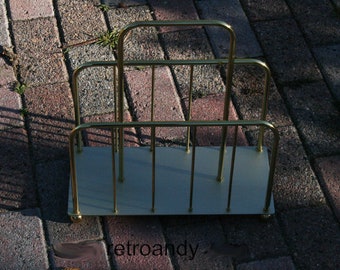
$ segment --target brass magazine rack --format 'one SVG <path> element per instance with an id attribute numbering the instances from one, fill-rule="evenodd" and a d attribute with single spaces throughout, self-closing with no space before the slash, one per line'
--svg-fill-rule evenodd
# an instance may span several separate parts
<path id="1" fill-rule="evenodd" d="M 117 49 L 117 61 L 102 61 L 85 63 L 74 71 L 72 88 L 75 110 L 75 126 L 70 135 L 70 186 L 68 212 L 73 222 L 81 221 L 82 216 L 131 215 L 193 215 L 226 214 L 255 214 L 267 216 L 275 212 L 273 203 L 272 190 L 274 173 L 279 137 L 277 129 L 270 123 L 266 121 L 267 106 L 270 71 L 264 62 L 254 59 L 235 59 L 235 35 L 231 27 L 223 22 L 211 20 L 196 21 L 148 21 L 129 24 L 120 31 Z M 125 60 L 124 55 L 124 43 L 130 32 L 136 28 L 171 26 L 193 26 L 220 27 L 226 30 L 230 37 L 228 58 L 218 58 L 202 60 L 166 60 L 162 59 L 144 60 Z M 83 70 L 98 66 L 112 67 L 114 71 L 115 122 L 101 122 L 81 123 L 78 84 L 78 76 Z M 188 114 L 184 121 L 154 121 L 154 93 L 163 89 L 155 89 L 155 67 L 162 66 L 174 67 L 178 65 L 189 67 L 189 91 Z M 192 120 L 190 115 L 192 102 L 194 76 L 192 71 L 199 65 L 225 65 L 225 87 L 223 120 Z M 229 121 L 229 108 L 234 65 L 245 65 L 243 64 L 260 66 L 264 71 L 265 77 L 262 107 L 260 119 L 250 119 L 233 121 Z M 151 67 L 151 111 L 150 121 L 124 121 L 124 71 L 126 67 Z M 183 145 L 163 146 L 157 144 L 157 129 L 182 128 L 186 130 L 186 141 Z M 82 133 L 90 129 L 105 129 L 110 131 L 111 144 L 105 147 L 83 146 Z M 124 145 L 124 134 L 131 129 L 150 129 L 150 146 L 128 147 Z M 205 146 L 197 145 L 196 136 L 197 130 L 203 128 L 220 127 L 221 139 L 219 146 Z M 243 127 L 257 128 L 258 132 L 257 144 L 253 146 L 238 146 L 238 134 Z M 272 133 L 272 143 L 268 147 L 264 145 L 265 129 Z M 233 129 L 232 146 L 226 145 L 228 129 Z"/>

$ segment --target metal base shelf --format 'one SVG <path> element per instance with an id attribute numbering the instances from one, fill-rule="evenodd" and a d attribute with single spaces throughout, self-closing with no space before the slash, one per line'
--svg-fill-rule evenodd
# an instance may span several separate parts
<path id="1" fill-rule="evenodd" d="M 219 155 L 219 147 L 202 147 L 196 146 L 196 161 L 193 188 L 193 198 L 192 211 L 189 211 L 191 167 L 192 153 L 187 153 L 183 147 L 156 147 L 155 152 L 157 159 L 155 167 L 156 180 L 155 185 L 155 208 L 152 212 L 152 153 L 149 147 L 124 147 L 125 178 L 123 182 L 117 181 L 116 187 L 117 205 L 118 212 L 114 213 L 114 197 L 112 176 L 111 147 L 84 147 L 81 152 L 75 155 L 78 184 L 79 207 L 82 216 L 135 215 L 191 215 L 238 214 L 273 214 L 275 210 L 272 197 L 269 210 L 264 212 L 265 199 L 268 183 L 269 161 L 267 147 L 261 153 L 253 146 L 240 146 L 236 148 L 236 152 L 230 209 L 227 211 L 231 153 L 233 148 L 227 146 L 225 161 L 224 180 L 220 182 L 216 180 Z M 75 217 L 73 210 L 72 192 L 70 187 L 68 209 L 69 215 Z M 118 166 L 118 153 L 116 153 L 116 166 Z"/>

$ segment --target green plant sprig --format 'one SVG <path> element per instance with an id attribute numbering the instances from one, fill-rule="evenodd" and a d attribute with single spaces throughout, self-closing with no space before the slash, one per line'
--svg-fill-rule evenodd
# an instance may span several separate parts
<path id="1" fill-rule="evenodd" d="M 22 95 L 24 94 L 27 87 L 27 85 L 23 83 L 18 82 L 15 87 L 14 90 L 17 94 Z"/>
<path id="2" fill-rule="evenodd" d="M 116 48 L 118 44 L 119 30 L 115 29 L 111 30 L 113 31 L 108 31 L 98 37 L 96 44 L 106 47 L 108 46 L 109 48 L 114 49 Z"/>
<path id="3" fill-rule="evenodd" d="M 100 4 L 99 6 L 98 4 L 98 8 L 103 11 L 105 12 L 109 11 L 110 7 L 109 6 L 104 4 Z"/>

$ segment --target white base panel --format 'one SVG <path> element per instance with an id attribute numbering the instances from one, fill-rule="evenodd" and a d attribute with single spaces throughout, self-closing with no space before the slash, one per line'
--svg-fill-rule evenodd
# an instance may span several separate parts
<path id="1" fill-rule="evenodd" d="M 82 152 L 76 154 L 76 163 L 79 203 L 81 215 L 85 216 L 90 215 L 102 216 L 115 215 L 193 215 L 238 214 L 264 214 L 263 210 L 264 206 L 268 180 L 269 168 L 268 154 L 266 148 L 261 152 L 257 152 L 255 147 L 243 147 L 237 147 L 236 154 L 230 212 L 227 211 L 230 165 L 232 147 L 227 147 L 225 160 L 224 181 L 220 182 L 216 180 L 218 166 L 219 152 L 219 147 L 196 147 L 196 156 L 193 201 L 193 208 L 191 213 L 189 209 L 191 160 L 192 154 L 187 152 L 182 148 L 156 147 L 156 176 L 155 211 L 151 212 L 152 202 L 152 153 L 148 147 L 124 148 L 124 159 L 125 177 L 124 182 L 117 181 L 117 213 L 113 213 L 113 189 L 111 155 L 111 147 L 84 147 Z M 72 192 L 70 188 L 68 210 L 71 216 L 73 213 Z M 273 197 L 271 203 L 268 214 L 274 214 Z M 116 154 L 116 167 L 118 170 L 118 154 Z"/>

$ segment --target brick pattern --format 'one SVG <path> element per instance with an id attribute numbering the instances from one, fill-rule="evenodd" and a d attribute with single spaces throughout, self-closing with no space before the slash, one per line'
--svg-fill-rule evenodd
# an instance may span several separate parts
<path id="1" fill-rule="evenodd" d="M 0 172 L 0 239 L 7 248 L 0 251 L 0 269 L 64 269 L 68 268 L 83 269 L 150 269 L 274 269 L 318 269 L 322 268 L 337 269 L 340 264 L 336 251 L 340 248 L 338 185 L 337 181 L 339 156 L 338 131 L 335 121 L 338 117 L 338 56 L 339 37 L 338 0 L 312 0 L 298 2 L 289 0 L 175 1 L 134 0 L 121 2 L 116 0 L 94 1 L 75 1 L 1 0 L 0 5 Z M 232 25 L 237 33 L 237 57 L 264 57 L 275 75 L 270 85 L 268 120 L 278 125 L 281 138 L 274 188 L 277 216 L 265 223 L 251 217 L 128 217 L 84 217 L 82 223 L 72 224 L 67 215 L 67 202 L 69 187 L 68 134 L 75 123 L 69 79 L 75 68 L 88 60 L 115 60 L 115 51 L 95 44 L 95 38 L 109 29 L 119 28 L 134 20 L 175 19 L 198 19 L 222 19 Z M 174 27 L 163 29 L 144 29 L 133 31 L 125 49 L 125 59 L 135 59 L 224 56 L 228 51 L 228 36 L 215 29 L 188 28 L 180 29 Z M 84 122 L 114 119 L 114 100 L 112 90 L 112 68 L 98 69 L 85 71 L 80 78 L 80 98 L 82 118 Z M 188 107 L 188 71 L 180 68 L 156 68 L 162 92 L 157 92 L 157 118 L 173 120 L 186 119 Z M 244 66 L 235 68 L 230 119 L 259 118 L 262 99 L 263 73 L 259 69 Z M 220 73 L 221 67 L 206 67 L 195 71 L 196 86 L 192 112 L 193 119 L 221 119 L 225 85 Z M 125 119 L 144 120 L 149 118 L 149 101 L 146 92 L 150 87 L 150 69 L 134 68 L 126 69 Z M 133 147 L 147 142 L 147 131 L 131 129 L 125 132 L 125 143 Z M 219 139 L 219 130 L 199 130 L 198 144 L 215 144 Z M 110 134 L 88 132 L 84 137 L 86 144 L 99 146 L 107 143 Z M 182 140 L 185 135 L 184 130 L 160 130 L 159 137 L 163 140 Z M 239 144 L 256 143 L 257 130 L 238 131 Z M 17 81 L 27 84 L 27 89 L 21 96 L 13 91 Z M 13 58 L 3 54 L 3 49 L 12 45 L 17 56 Z M 129 248 L 128 243 L 140 245 L 133 251 L 121 249 Z M 108 4 L 109 10 L 101 10 L 100 3 Z M 150 250 L 163 246 L 168 249 Z"/>
<path id="2" fill-rule="evenodd" d="M 296 81 L 306 80 L 308 81 L 321 79 L 321 74 L 317 66 L 297 25 L 293 19 L 281 19 L 283 20 L 265 21 L 254 23 L 254 28 L 258 38 L 274 74 L 280 84 Z"/>
<path id="3" fill-rule="evenodd" d="M 239 1 L 235 0 L 228 1 L 210 0 L 202 0 L 200 1 L 196 1 L 200 14 L 200 18 L 205 19 L 215 19 L 224 21 L 232 26 L 232 27 L 237 34 L 236 49 L 236 57 L 258 57 L 263 54 L 254 33 L 250 27 L 245 14 Z M 225 58 L 229 50 L 227 44 L 229 44 L 227 40 L 229 35 L 224 31 L 216 28 L 212 28 L 207 30 L 210 39 L 213 40 L 212 45 L 215 55 Z"/>
<path id="4" fill-rule="evenodd" d="M 340 148 L 339 135 L 340 123 L 334 119 L 339 119 L 340 114 L 336 107 L 333 104 L 333 99 L 329 91 L 323 82 L 316 82 L 318 83 L 306 84 L 302 86 L 295 86 L 284 88 L 284 91 L 286 98 L 291 105 L 292 116 L 295 121 L 298 128 L 304 137 L 304 141 L 311 156 L 315 157 L 315 156 L 335 154 L 339 152 Z"/>
<path id="5" fill-rule="evenodd" d="M 171 76 L 170 70 L 166 67 L 155 68 L 155 83 L 154 106 L 154 121 L 175 120 L 179 121 L 184 120 L 184 117 L 179 98 L 177 94 L 174 82 Z M 134 114 L 138 121 L 151 121 L 151 79 L 152 73 L 151 69 L 145 69 L 140 71 L 129 71 L 126 73 L 127 83 L 131 92 L 131 98 L 133 105 Z M 160 128 L 156 130 L 156 137 L 158 141 L 177 140 L 183 140 L 186 133 L 184 128 Z M 141 129 L 142 142 L 145 143 L 150 142 L 149 138 L 151 133 L 150 129 Z M 164 104 L 163 100 L 167 100 L 166 104 Z"/>

